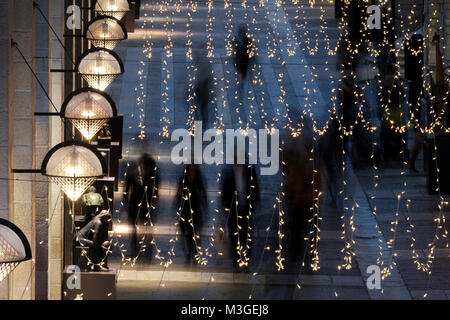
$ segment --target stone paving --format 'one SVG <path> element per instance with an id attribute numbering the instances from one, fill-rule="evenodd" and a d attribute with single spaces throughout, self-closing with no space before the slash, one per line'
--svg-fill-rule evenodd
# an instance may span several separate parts
<path id="1" fill-rule="evenodd" d="M 374 192 L 376 199 L 369 199 L 373 187 L 371 170 L 355 171 L 348 165 L 347 170 L 349 187 L 346 196 L 360 205 L 355 214 L 355 258 L 351 270 L 337 270 L 344 263 L 342 251 L 346 243 L 341 239 L 342 209 L 325 189 L 320 207 L 321 216 L 320 271 L 304 271 L 300 273 L 278 272 L 275 265 L 276 257 L 278 218 L 271 209 L 280 190 L 281 175 L 273 177 L 260 177 L 261 201 L 253 215 L 253 249 L 248 273 L 234 273 L 226 239 L 217 233 L 213 257 L 207 266 L 185 266 L 184 261 L 184 248 L 182 239 L 175 244 L 174 264 L 165 269 L 156 262 L 151 253 L 142 254 L 134 267 L 127 265 L 120 268 L 120 255 L 116 247 L 109 263 L 119 269 L 118 284 L 118 299 L 248 299 L 250 295 L 254 299 L 420 299 L 428 292 L 427 298 L 450 299 L 449 266 L 449 251 L 442 242 L 438 246 L 431 276 L 417 270 L 411 257 L 410 239 L 412 235 L 406 232 L 408 222 L 405 211 L 401 210 L 394 252 L 396 256 L 391 276 L 382 282 L 382 290 L 369 290 L 366 285 L 367 267 L 376 263 L 381 247 L 384 262 L 392 263 L 392 251 L 387 245 L 391 223 L 395 218 L 398 192 L 402 190 L 402 178 L 399 168 L 380 168 L 380 187 Z M 312 9 L 305 0 L 296 5 L 265 0 L 263 8 L 255 1 L 247 1 L 246 9 L 238 1 L 228 1 L 228 8 L 223 0 L 212 1 L 213 8 L 209 14 L 206 1 L 199 1 L 190 26 L 193 52 L 202 52 L 209 35 L 214 48 L 214 56 L 209 58 L 214 75 L 216 99 L 211 102 L 222 116 L 225 128 L 237 128 L 242 113 L 237 113 L 236 84 L 231 58 L 226 55 L 226 40 L 228 35 L 235 36 L 238 24 L 246 22 L 254 35 L 259 53 L 257 66 L 262 82 L 246 84 L 247 97 L 241 106 L 254 128 L 263 128 L 265 123 L 282 125 L 300 115 L 310 100 L 315 102 L 311 107 L 318 125 L 323 125 L 328 118 L 332 88 L 336 86 L 337 75 L 335 56 L 329 56 L 322 50 L 311 56 L 306 47 L 307 30 L 311 39 L 317 32 L 319 39 L 318 44 L 321 49 L 328 43 L 331 48 L 335 47 L 339 34 L 334 16 L 334 7 L 325 3 L 322 11 L 317 5 Z M 175 234 L 176 210 L 174 206 L 177 182 L 184 168 L 172 164 L 169 159 L 171 141 L 165 138 L 162 145 L 159 134 L 167 118 L 169 132 L 177 128 L 186 128 L 188 109 L 186 99 L 189 63 L 186 58 L 187 12 L 186 1 L 168 1 L 167 12 L 159 13 L 157 2 L 143 1 L 142 15 L 148 14 L 137 21 L 136 32 L 115 49 L 125 63 L 125 74 L 117 79 L 108 89 L 124 117 L 124 137 L 126 154 L 121 165 L 122 174 L 125 170 L 127 161 L 134 161 L 143 149 L 157 156 L 162 182 L 155 234 L 155 240 L 163 254 L 169 250 L 169 240 Z M 413 203 L 408 213 L 415 225 L 414 236 L 422 262 L 435 229 L 433 219 L 438 213 L 438 197 L 426 195 L 424 170 L 419 166 L 421 174 L 407 175 L 409 195 Z M 202 245 L 206 245 L 211 233 L 211 218 L 216 217 L 217 225 L 226 228 L 226 216 L 220 209 L 218 214 L 213 209 L 219 206 L 217 176 L 222 167 L 202 165 L 201 169 L 206 179 L 209 208 L 205 218 L 206 223 L 200 231 Z M 122 223 L 116 223 L 121 242 L 126 246 L 127 231 L 125 223 L 126 209 L 120 205 L 120 191 L 116 195 L 116 218 L 121 218 Z M 143 105 L 136 106 L 138 73 L 142 67 L 142 90 L 146 94 Z M 145 146 L 133 140 L 139 132 L 138 124 L 141 119 L 147 138 Z M 151 59 L 145 59 L 142 50 L 145 40 L 151 34 Z M 323 12 L 329 40 L 325 41 L 319 17 Z M 167 53 L 167 31 L 173 33 L 171 55 Z M 376 204 L 378 214 L 375 219 L 371 211 Z M 296 288 L 300 279 L 302 289 Z"/>

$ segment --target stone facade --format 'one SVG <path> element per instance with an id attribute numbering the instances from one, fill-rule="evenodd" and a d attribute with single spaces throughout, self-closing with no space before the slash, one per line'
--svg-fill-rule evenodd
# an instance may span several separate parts
<path id="1" fill-rule="evenodd" d="M 62 234 L 61 227 L 61 197 L 55 187 L 49 184 L 46 178 L 39 174 L 13 174 L 11 169 L 39 169 L 43 158 L 51 146 L 61 141 L 61 120 L 34 116 L 35 111 L 45 112 L 53 110 L 45 93 L 40 87 L 27 65 L 29 64 L 57 106 L 61 104 L 62 96 L 62 76 L 53 78 L 49 71 L 51 67 L 59 68 L 62 63 L 61 46 L 57 47 L 48 25 L 33 5 L 33 0 L 0 0 L 0 27 L 3 32 L 0 35 L 0 217 L 5 218 L 16 224 L 25 234 L 31 246 L 33 259 L 23 263 L 10 275 L 9 279 L 0 283 L 0 299 L 44 299 L 51 298 L 60 299 L 61 295 L 62 252 L 61 245 Z M 58 25 L 54 29 L 62 31 L 62 1 L 40 0 L 36 2 L 49 20 Z M 11 47 L 11 40 L 15 41 L 25 57 L 26 63 L 16 49 Z M 57 61 L 56 66 L 52 66 L 54 57 Z"/>
<path id="2" fill-rule="evenodd" d="M 8 85 L 9 79 L 10 51 L 9 38 L 8 34 L 10 27 L 10 23 L 8 17 L 10 10 L 11 1 L 5 0 L 0 0 L 0 26 L 1 30 L 8 30 L 8 32 L 4 32 L 0 33 L 0 118 L 0 217 L 7 219 L 9 215 L 9 183 L 8 179 L 9 165 L 9 106 L 10 89 Z M 7 278 L 4 281 L 0 283 L 0 299 L 8 299 L 8 291 L 9 283 Z"/>

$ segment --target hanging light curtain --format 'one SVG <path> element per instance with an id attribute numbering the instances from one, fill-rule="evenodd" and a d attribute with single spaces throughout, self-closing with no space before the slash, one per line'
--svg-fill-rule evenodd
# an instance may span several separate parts
<path id="1" fill-rule="evenodd" d="M 113 100 L 106 94 L 98 90 L 87 88 L 83 88 L 72 93 L 64 102 L 61 108 L 61 116 L 70 121 L 78 131 L 82 134 L 84 138 L 90 141 L 107 122 L 113 117 L 117 116 L 117 110 Z"/>
<path id="2" fill-rule="evenodd" d="M 26 237 L 18 227 L 9 221 L 0 218 L 0 282 L 6 278 L 18 265 L 20 263 L 31 259 L 32 255 L 29 243 Z"/>
<path id="3" fill-rule="evenodd" d="M 103 15 L 111 16 L 116 18 L 120 20 L 124 17 L 127 12 L 130 11 L 131 7 L 128 1 L 126 0 L 98 0 L 95 6 L 95 10 L 98 14 Z"/>
<path id="4" fill-rule="evenodd" d="M 103 91 L 115 80 L 115 78 L 124 72 L 123 64 L 119 56 L 111 50 L 95 48 L 87 51 L 79 58 L 76 64 L 76 70 L 86 81 L 90 87 Z"/>
<path id="5" fill-rule="evenodd" d="M 127 39 L 127 33 L 126 29 L 122 23 L 117 19 L 113 17 L 103 16 L 99 16 L 94 19 L 90 21 L 86 28 L 85 34 L 85 38 L 94 46 L 98 48 L 104 48 L 112 50 L 123 40 Z"/>
<path id="6" fill-rule="evenodd" d="M 98 179 L 106 175 L 106 167 L 100 153 L 88 144 L 76 141 L 64 142 L 54 147 L 46 156 L 42 164 L 42 173 L 50 178 L 51 181 L 59 185 L 68 198 L 74 201 L 78 200 L 81 195 Z"/>

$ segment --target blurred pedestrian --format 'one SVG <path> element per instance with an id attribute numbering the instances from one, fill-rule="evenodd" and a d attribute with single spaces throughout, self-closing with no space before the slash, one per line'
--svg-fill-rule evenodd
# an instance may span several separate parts
<path id="1" fill-rule="evenodd" d="M 381 109 L 382 113 L 381 130 L 381 140 L 383 151 L 384 159 L 386 162 L 393 161 L 403 161 L 403 155 L 408 155 L 407 150 L 404 150 L 403 139 L 405 139 L 401 130 L 406 125 L 402 109 L 402 99 L 403 95 L 402 88 L 398 77 L 396 74 L 396 69 L 394 65 L 390 65 L 387 69 L 387 73 L 383 82 L 381 94 Z"/>
<path id="2" fill-rule="evenodd" d="M 196 248 L 200 239 L 200 230 L 202 226 L 203 214 L 207 207 L 207 198 L 205 182 L 198 165 L 190 164 L 186 166 L 184 174 L 178 185 L 178 190 L 176 199 L 179 201 L 178 206 L 180 217 L 179 225 L 181 230 L 181 233 L 185 240 L 186 251 L 186 265 L 191 265 L 191 260 L 197 256 L 197 252 Z"/>
<path id="3" fill-rule="evenodd" d="M 127 174 L 125 194 L 125 202 L 128 206 L 128 222 L 131 228 L 130 245 L 131 255 L 136 256 L 138 253 L 137 226 L 140 223 L 145 221 L 151 217 L 154 223 L 154 209 L 156 205 L 154 202 L 158 195 L 159 181 L 159 175 L 157 171 L 156 161 L 148 154 L 143 154 L 139 160 L 138 166 L 132 171 Z"/>
<path id="4" fill-rule="evenodd" d="M 361 169 L 371 162 L 372 150 L 372 138 L 370 132 L 363 126 L 363 120 L 370 117 L 370 110 L 367 104 L 361 89 L 356 83 L 354 72 L 350 68 L 345 68 L 342 83 L 338 90 L 338 112 L 336 120 L 340 122 L 341 128 L 341 133 L 343 136 L 345 153 L 350 155 L 352 163 L 354 169 Z M 339 142 L 342 144 L 342 140 Z"/>
<path id="5" fill-rule="evenodd" d="M 245 122 L 247 117 L 243 108 L 244 104 L 245 94 L 245 86 L 248 76 L 250 70 L 255 63 L 254 48 L 253 43 L 249 36 L 248 30 L 246 25 L 241 25 L 238 30 L 238 33 L 235 40 L 235 51 L 234 62 L 238 76 L 238 87 L 240 103 L 241 108 L 238 109 L 239 116 L 240 120 Z M 244 113 L 243 115 L 240 113 Z"/>
<path id="6" fill-rule="evenodd" d="M 349 53 L 351 57 L 350 62 L 354 71 L 355 71 L 359 63 L 359 59 L 361 54 L 365 51 L 366 46 L 366 42 L 369 38 L 370 34 L 368 29 L 366 25 L 368 16 L 367 13 L 367 2 L 360 0 L 352 0 L 346 5 L 347 13 L 348 37 L 349 43 L 346 49 Z"/>
<path id="7" fill-rule="evenodd" d="M 238 30 L 238 33 L 236 38 L 235 47 L 235 63 L 238 73 L 240 77 L 240 83 L 242 86 L 247 77 L 248 73 L 251 66 L 254 60 L 253 44 L 249 36 L 247 28 L 245 25 L 241 25 Z"/>
<path id="8" fill-rule="evenodd" d="M 196 78 L 194 87 L 195 103 L 197 107 L 196 114 L 197 112 L 197 119 L 200 118 L 205 129 L 209 122 L 209 104 L 212 98 L 212 92 L 213 94 L 211 77 L 212 73 L 209 61 L 201 61 L 198 57 L 197 60 L 196 65 L 197 69 Z"/>
<path id="9" fill-rule="evenodd" d="M 307 261 L 307 240 L 310 236 L 313 215 L 314 199 L 318 197 L 318 193 L 321 189 L 321 163 L 319 157 L 313 156 L 316 160 L 311 162 L 311 151 L 313 148 L 313 137 L 311 131 L 305 130 L 300 138 L 292 138 L 283 154 L 283 159 L 285 163 L 285 179 L 284 186 L 286 213 L 284 228 L 285 240 L 286 266 L 287 272 L 297 272 L 302 262 L 305 262 L 305 266 L 309 265 Z"/>
<path id="10" fill-rule="evenodd" d="M 259 200 L 259 189 L 258 180 L 254 166 L 241 164 L 227 165 L 222 174 L 223 179 L 222 186 L 222 204 L 228 214 L 227 222 L 229 239 L 231 247 L 231 253 L 234 270 L 248 267 L 249 262 L 251 255 L 251 244 L 249 239 L 250 225 L 250 212 L 253 213 Z"/>
<path id="11" fill-rule="evenodd" d="M 342 169 L 343 158 L 341 132 L 339 121 L 335 116 L 331 116 L 328 130 L 318 139 L 318 150 L 319 158 L 323 165 L 322 175 L 325 180 L 327 188 L 333 200 L 337 201 L 338 194 L 340 190 L 340 186 Z"/>
<path id="12" fill-rule="evenodd" d="M 446 126 L 450 126 L 450 111 L 445 109 L 448 103 L 449 97 L 449 90 L 450 86 L 449 82 L 449 78 L 446 74 L 444 68 L 444 58 L 441 51 L 441 38 L 439 34 L 435 34 L 432 41 L 435 45 L 436 59 L 436 81 L 433 85 L 433 95 L 435 96 L 434 107 L 434 113 L 438 114 L 444 113 L 444 116 L 441 122 Z M 429 119 L 433 121 L 435 119 Z M 433 78 L 431 78 L 433 82 Z"/>
<path id="13" fill-rule="evenodd" d="M 423 44 L 423 36 L 415 33 L 406 44 L 405 57 L 405 77 L 409 80 L 408 97 L 408 101 L 410 113 L 414 118 L 413 122 L 415 135 L 409 162 L 409 168 L 411 173 L 418 173 L 418 171 L 415 164 L 418 156 L 422 149 L 425 139 L 425 134 L 421 132 L 424 122 L 422 119 L 422 101 L 425 96 L 423 68 L 424 63 Z M 442 62 L 442 56 L 440 50 L 439 39 L 435 36 L 433 41 L 438 40 L 436 41 L 437 67 L 437 79 L 443 71 L 442 63 L 440 67 L 438 62 Z"/>

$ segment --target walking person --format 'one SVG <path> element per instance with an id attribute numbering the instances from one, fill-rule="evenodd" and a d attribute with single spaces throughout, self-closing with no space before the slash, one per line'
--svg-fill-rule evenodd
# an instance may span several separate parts
<path id="1" fill-rule="evenodd" d="M 130 243 L 130 249 L 132 257 L 138 255 L 137 225 L 145 220 L 145 218 L 153 218 L 153 213 L 152 208 L 156 206 L 152 201 L 157 198 L 159 185 L 159 176 L 156 169 L 156 161 L 148 154 L 143 154 L 140 158 L 137 167 L 127 175 L 125 193 L 126 191 L 125 199 L 128 209 L 128 222 L 131 228 Z M 147 204 L 150 211 L 151 211 L 147 217 Z"/>
<path id="2" fill-rule="evenodd" d="M 245 25 L 241 25 L 238 30 L 238 32 L 235 43 L 235 52 L 234 61 L 238 77 L 239 88 L 241 107 L 243 107 L 244 95 L 244 89 L 248 76 L 250 70 L 255 61 L 253 44 L 249 36 L 247 27 Z M 243 110 L 239 109 L 239 115 Z"/>
<path id="3" fill-rule="evenodd" d="M 207 207 L 207 198 L 205 182 L 198 165 L 190 164 L 185 167 L 185 172 L 178 185 L 178 191 L 176 199 L 178 200 L 179 224 L 181 231 L 181 233 L 185 240 L 186 254 L 186 265 L 190 265 L 193 258 L 197 257 L 199 262 L 200 257 L 197 256 L 196 247 L 200 245 L 198 242 L 200 238 L 200 230 L 202 226 L 203 214 Z"/>
<path id="4" fill-rule="evenodd" d="M 251 244 L 249 239 L 250 225 L 250 212 L 254 212 L 256 205 L 259 200 L 259 192 L 258 181 L 254 166 L 241 164 L 234 164 L 226 167 L 223 173 L 222 196 L 222 204 L 228 214 L 227 222 L 229 239 L 231 247 L 231 253 L 233 266 L 236 271 L 240 269 L 248 266 L 251 254 Z"/>
<path id="5" fill-rule="evenodd" d="M 197 61 L 197 69 L 198 69 L 194 88 L 194 92 L 197 109 L 196 112 L 198 116 L 196 118 L 201 118 L 202 124 L 205 129 L 209 122 L 209 103 L 212 98 L 212 87 L 211 74 L 212 74 L 209 62 L 205 61 L 206 62 Z"/>
<path id="6" fill-rule="evenodd" d="M 381 94 L 382 103 L 381 108 L 382 113 L 381 132 L 381 140 L 383 149 L 384 159 L 386 162 L 393 161 L 403 161 L 402 156 L 404 154 L 408 155 L 407 150 L 403 150 L 403 134 L 398 130 L 405 125 L 405 121 L 402 110 L 402 103 L 403 91 L 399 80 L 396 76 L 396 69 L 394 65 L 390 65 L 387 69 L 387 73 L 383 83 Z"/>
<path id="7" fill-rule="evenodd" d="M 361 89 L 357 84 L 355 80 L 355 76 L 351 69 L 345 68 L 341 86 L 338 89 L 338 115 L 338 120 L 341 120 L 342 130 L 345 130 L 344 139 L 344 151 L 351 156 L 352 165 L 354 169 L 362 169 L 371 162 L 372 148 L 371 136 L 364 127 L 359 118 L 361 116 L 366 119 L 370 117 L 369 108 L 364 98 L 364 94 Z"/>
<path id="8" fill-rule="evenodd" d="M 284 227 L 285 233 L 285 239 L 282 246 L 286 248 L 286 271 L 289 273 L 294 273 L 298 271 L 303 261 L 307 269 L 310 264 L 310 258 L 307 246 L 308 241 L 311 237 L 314 202 L 321 188 L 321 166 L 318 157 L 313 163 L 311 160 L 311 154 L 310 150 L 314 149 L 313 142 L 313 133 L 310 128 L 306 128 L 301 137 L 297 138 L 290 138 L 289 145 L 283 152 L 283 157 L 285 164 L 284 187 L 286 215 Z"/>
<path id="9" fill-rule="evenodd" d="M 413 35 L 407 44 L 405 52 L 405 76 L 408 80 L 409 84 L 408 97 L 408 101 L 410 113 L 414 118 L 414 140 L 411 152 L 411 156 L 409 162 L 409 168 L 411 173 L 418 173 L 416 166 L 416 161 L 425 141 L 425 134 L 421 132 L 421 127 L 423 127 L 422 114 L 422 100 L 424 96 L 424 86 L 423 65 L 424 61 L 423 48 L 423 35 Z M 439 40 L 438 38 L 436 51 L 438 64 L 442 60 L 442 56 L 439 58 L 440 51 Z M 436 36 L 433 40 L 436 40 Z"/>

